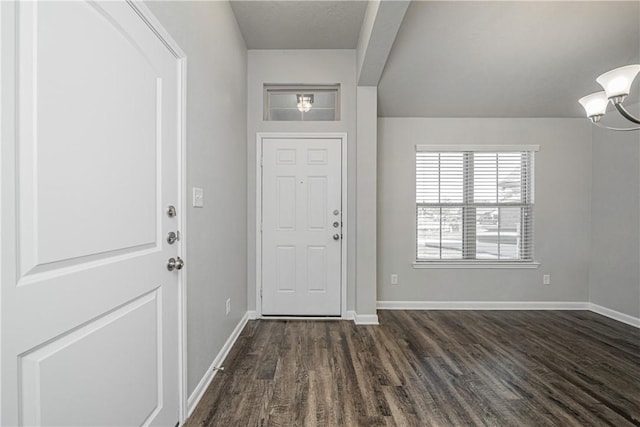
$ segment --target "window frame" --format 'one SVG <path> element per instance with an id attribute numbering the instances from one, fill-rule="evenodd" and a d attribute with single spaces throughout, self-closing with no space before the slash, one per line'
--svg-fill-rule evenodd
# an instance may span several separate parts
<path id="1" fill-rule="evenodd" d="M 328 122 L 337 122 L 341 121 L 341 84 L 272 84 L 265 83 L 263 86 L 263 121 L 274 122 L 300 122 L 305 123 Z M 293 120 L 275 119 L 271 118 L 271 113 L 270 94 L 285 94 L 296 95 L 301 93 L 314 95 L 320 93 L 331 93 L 335 94 L 334 107 L 330 109 L 334 111 L 334 120 L 304 120 L 304 113 L 300 112 L 301 120 Z M 279 108 L 282 110 L 296 110 L 295 105 L 289 108 Z M 316 110 L 320 108 L 316 107 Z"/>
<path id="2" fill-rule="evenodd" d="M 461 203 L 444 204 L 440 203 L 419 203 L 414 199 L 415 206 L 414 241 L 415 260 L 413 264 L 413 268 L 538 268 L 539 262 L 535 261 L 534 244 L 535 236 L 533 228 L 535 202 L 534 198 L 535 190 L 535 152 L 539 151 L 539 145 L 427 145 L 419 144 L 415 146 L 414 170 L 417 174 L 417 153 L 422 152 L 453 153 L 463 152 L 463 199 Z M 521 246 L 531 254 L 525 259 L 475 259 L 475 226 L 475 210 L 484 206 L 493 208 L 510 207 L 518 207 L 529 212 L 522 221 L 522 228 L 529 228 L 531 232 L 521 231 L 522 237 L 529 239 Z M 521 190 L 521 202 L 515 203 L 474 203 L 473 198 L 474 173 L 471 160 L 474 154 L 479 152 L 505 153 L 524 152 L 531 152 L 530 165 L 522 169 Z M 462 259 L 418 259 L 418 211 L 419 207 L 442 208 L 462 208 Z M 414 198 L 417 191 L 417 175 L 414 175 Z M 471 213 L 469 209 L 473 210 L 474 221 L 469 221 Z M 473 240 L 473 245 L 465 244 Z M 533 173 L 533 180 L 529 175 Z"/>

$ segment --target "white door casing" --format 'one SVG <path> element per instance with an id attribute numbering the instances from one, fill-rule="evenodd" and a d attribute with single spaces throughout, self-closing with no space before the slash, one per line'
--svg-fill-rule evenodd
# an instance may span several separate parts
<path id="1" fill-rule="evenodd" d="M 269 315 L 339 316 L 341 312 L 342 289 L 341 284 L 342 237 L 342 184 L 341 174 L 342 140 L 338 138 L 262 138 L 262 301 L 261 314 Z"/>
<path id="2" fill-rule="evenodd" d="M 161 31 L 144 7 L 124 2 L 77 2 L 2 3 L 1 7 L 2 134 L 1 301 L 1 425 L 173 425 L 179 420 L 181 403 L 181 347 L 179 327 L 181 285 L 178 271 L 168 272 L 167 259 L 181 255 L 181 244 L 168 245 L 165 234 L 178 229 L 183 214 L 179 186 L 182 131 L 182 64 Z M 166 205 L 178 206 L 178 218 L 166 215 Z"/>

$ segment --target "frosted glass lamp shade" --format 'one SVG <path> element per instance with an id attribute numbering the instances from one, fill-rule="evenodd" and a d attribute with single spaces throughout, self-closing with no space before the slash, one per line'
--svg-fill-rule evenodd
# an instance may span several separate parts
<path id="1" fill-rule="evenodd" d="M 631 86 L 635 78 L 640 71 L 640 64 L 634 64 L 621 67 L 615 69 L 607 72 L 599 76 L 596 80 L 603 88 L 605 90 L 607 98 L 611 98 L 619 96 L 625 96 L 629 94 Z"/>
<path id="2" fill-rule="evenodd" d="M 608 99 L 607 94 L 603 91 L 595 93 L 582 97 L 578 102 L 584 107 L 587 117 L 600 116 L 605 114 L 608 103 Z"/>
<path id="3" fill-rule="evenodd" d="M 298 96 L 297 94 L 297 107 L 300 112 L 307 112 L 311 110 L 313 103 L 314 99 L 314 95 L 303 94 L 299 94 Z"/>

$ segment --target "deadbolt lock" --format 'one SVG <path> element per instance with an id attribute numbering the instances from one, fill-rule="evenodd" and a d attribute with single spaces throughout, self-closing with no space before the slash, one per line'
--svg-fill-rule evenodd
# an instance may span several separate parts
<path id="1" fill-rule="evenodd" d="M 169 205 L 167 209 L 167 213 L 168 217 L 172 218 L 176 216 L 176 209 L 173 205 Z"/>
<path id="2" fill-rule="evenodd" d="M 337 221 L 335 221 L 334 223 L 333 221 L 333 226 L 334 228 L 338 228 L 340 225 L 341 224 Z"/>
<path id="3" fill-rule="evenodd" d="M 175 242 L 180 240 L 180 235 L 179 231 L 173 232 L 169 232 L 166 239 L 169 244 L 174 244 Z"/>

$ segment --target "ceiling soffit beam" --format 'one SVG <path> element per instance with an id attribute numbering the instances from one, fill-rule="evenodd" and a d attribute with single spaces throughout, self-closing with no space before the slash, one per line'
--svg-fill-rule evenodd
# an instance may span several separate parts
<path id="1" fill-rule="evenodd" d="M 411 0 L 372 0 L 368 3 L 357 46 L 357 86 L 377 86 L 387 61 L 390 52 Z"/>

